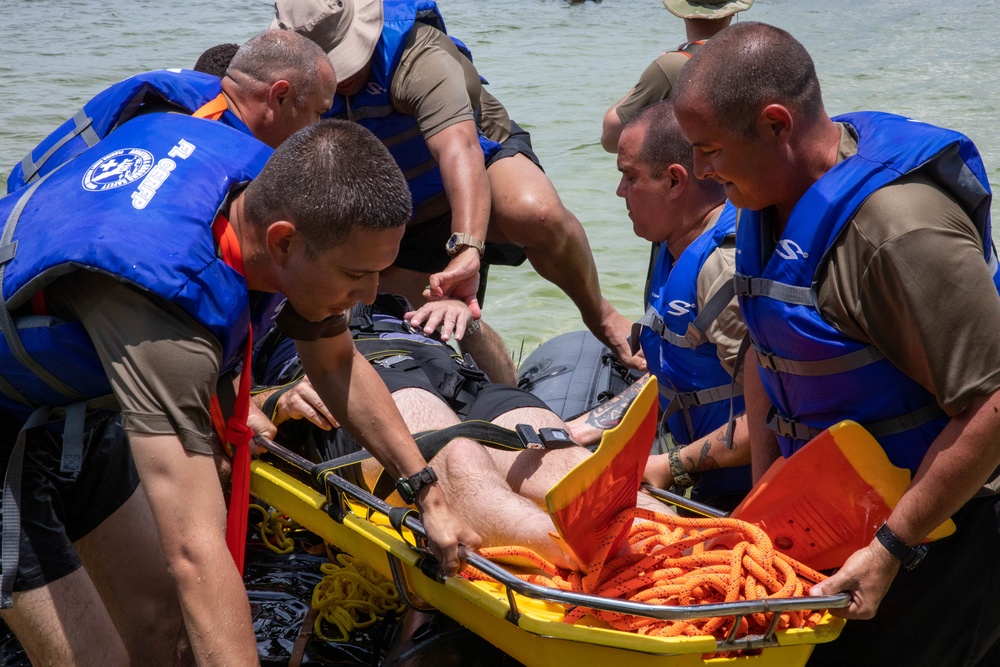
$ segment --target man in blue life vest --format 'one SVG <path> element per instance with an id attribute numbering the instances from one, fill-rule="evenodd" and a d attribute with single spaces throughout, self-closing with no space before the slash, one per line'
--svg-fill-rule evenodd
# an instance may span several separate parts
<path id="1" fill-rule="evenodd" d="M 736 287 L 754 351 L 745 374 L 745 400 L 755 479 L 779 456 L 791 456 L 818 431 L 846 418 L 867 426 L 895 465 L 910 469 L 914 480 L 868 546 L 853 554 L 835 574 L 812 589 L 813 594 L 851 593 L 854 601 L 842 612 L 850 621 L 839 639 L 816 647 L 810 665 L 996 665 L 1000 659 L 1000 504 L 995 493 L 1000 451 L 1000 305 L 990 230 L 990 192 L 986 171 L 972 142 L 960 133 L 885 113 L 862 112 L 831 118 L 825 112 L 815 67 L 803 46 L 786 32 L 763 23 L 743 23 L 719 33 L 686 65 L 674 94 L 678 121 L 695 149 L 695 174 L 721 183 L 730 201 L 741 209 L 737 237 Z M 950 516 L 957 526 L 956 534 L 925 546 L 924 536 Z"/>
<path id="2" fill-rule="evenodd" d="M 741 387 L 732 381 L 733 368 L 745 330 L 730 288 L 735 266 L 735 210 L 726 204 L 722 187 L 715 182 L 696 179 L 693 174 L 693 149 L 680 132 L 670 101 L 647 106 L 626 124 L 619 143 L 618 167 L 622 177 L 616 193 L 625 200 L 635 235 L 661 245 L 639 338 L 649 369 L 658 379 L 664 416 L 661 437 L 669 433 L 672 442 L 668 453 L 649 457 L 644 479 L 662 489 L 673 485 L 680 493 L 694 485 L 693 499 L 731 510 L 750 489 L 751 483 Z M 617 396 L 570 423 L 575 439 L 585 444 L 596 443 L 602 431 L 615 426 L 644 383 L 644 378 Z M 737 415 L 733 450 L 724 445 L 730 414 Z M 699 335 L 688 335 L 692 325 Z"/>
<path id="3" fill-rule="evenodd" d="M 223 78 L 186 70 L 157 70 L 136 75 L 114 84 L 93 98 L 78 113 L 55 130 L 11 170 L 7 184 L 9 193 L 35 181 L 78 154 L 130 119 L 146 113 L 174 111 L 214 120 L 253 136 L 274 149 L 295 131 L 316 121 L 330 108 L 337 85 L 333 69 L 322 50 L 309 40 L 285 31 L 266 31 L 253 37 L 236 51 Z"/>
<path id="4" fill-rule="evenodd" d="M 487 92 L 465 45 L 446 34 L 443 18 L 432 0 L 277 0 L 274 27 L 295 30 L 317 42 L 328 54 L 340 81 L 331 115 L 363 123 L 386 143 L 408 180 L 414 201 L 414 214 L 393 267 L 382 276 L 382 289 L 405 296 L 416 306 L 428 299 L 457 298 L 467 301 L 478 320 L 486 267 L 491 264 L 519 265 L 526 257 L 538 273 L 569 295 L 579 310 L 585 325 L 627 363 L 642 366 L 642 359 L 633 359 L 627 344 L 630 324 L 601 294 L 597 271 L 584 229 L 577 218 L 566 209 L 532 151 L 529 134 L 512 121 L 499 101 Z"/>
<path id="5" fill-rule="evenodd" d="M 408 479 L 446 573 L 458 571 L 457 543 L 478 546 L 478 536 L 452 513 L 386 391 L 352 343 L 344 313 L 356 303 L 374 300 L 379 272 L 391 263 L 412 208 L 406 184 L 387 151 L 370 133 L 351 123 L 325 120 L 297 133 L 275 150 L 231 127 L 181 114 L 154 114 L 134 118 L 58 169 L 0 201 L 4 229 L 0 355 L 0 461 L 4 463 L 2 617 L 23 643 L 33 664 L 83 665 L 174 664 L 182 622 L 199 665 L 257 665 L 257 650 L 247 598 L 225 536 L 226 507 L 213 456 L 220 442 L 230 442 L 237 463 L 247 464 L 253 430 L 273 436 L 271 422 L 250 407 L 249 372 L 234 380 L 235 369 L 249 367 L 252 330 L 261 334 L 274 322 L 293 339 L 314 386 L 334 414 L 396 477 Z M 116 411 L 128 440 L 104 436 Z"/>
<path id="6" fill-rule="evenodd" d="M 730 25 L 734 15 L 750 8 L 754 0 L 726 0 L 719 2 L 706 2 L 699 0 L 664 0 L 663 5 L 674 15 L 684 19 L 686 41 L 674 50 L 661 53 L 642 73 L 634 86 L 620 101 L 610 107 L 604 116 L 601 138 L 602 147 L 608 152 L 617 153 L 619 140 L 625 124 L 643 108 L 669 98 L 680 70 L 691 56 L 710 38 Z"/>

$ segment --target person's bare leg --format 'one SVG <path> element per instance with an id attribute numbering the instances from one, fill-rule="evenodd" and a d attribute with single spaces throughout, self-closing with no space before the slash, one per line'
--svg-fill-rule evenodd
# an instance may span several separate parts
<path id="1" fill-rule="evenodd" d="M 452 441 L 434 457 L 432 464 L 448 502 L 461 511 L 462 515 L 482 537 L 484 547 L 517 545 L 530 548 L 547 560 L 563 567 L 573 566 L 573 562 L 548 535 L 556 530 L 548 515 L 534 503 L 514 492 L 496 468 L 487 448 L 469 439 L 459 438 Z M 392 396 L 411 432 L 443 428 L 460 422 L 458 417 L 440 398 L 422 389 L 409 388 L 395 391 Z M 367 466 L 365 472 L 369 486 L 375 481 L 369 478 L 372 468 Z M 402 501 L 394 494 L 391 500 L 400 505 Z"/>
<path id="2" fill-rule="evenodd" d="M 545 507 L 545 497 L 549 490 L 571 470 L 590 455 L 590 451 L 580 445 L 543 450 L 531 449 L 516 452 L 489 448 L 488 451 L 497 469 L 505 478 L 512 489 L 541 507 Z M 566 428 L 566 424 L 550 410 L 532 407 L 511 410 L 498 416 L 492 423 L 512 429 L 518 424 L 528 424 L 536 428 Z M 643 491 L 637 493 L 637 506 L 659 512 L 669 512 L 669 507 Z"/>
<path id="3" fill-rule="evenodd" d="M 13 594 L 13 608 L 0 612 L 0 616 L 19 640 L 33 665 L 51 665 L 81 667 L 123 667 L 130 664 L 129 656 L 122 640 L 96 589 L 82 567 L 70 574 L 42 587 Z"/>
<path id="4" fill-rule="evenodd" d="M 632 358 L 627 340 L 632 323 L 619 313 L 601 294 L 597 269 L 584 229 L 579 220 L 563 204 L 548 177 L 524 155 L 517 154 L 494 162 L 487 170 L 491 188 L 492 203 L 489 240 L 516 244 L 523 248 L 531 264 L 540 275 L 560 288 L 576 305 L 586 326 L 623 360 L 628 361 Z"/>
<path id="5" fill-rule="evenodd" d="M 173 581 L 169 576 L 145 493 L 140 485 L 131 498 L 97 528 L 74 544 L 86 568 L 126 646 L 133 665 L 176 665 L 184 635 L 181 611 Z"/>

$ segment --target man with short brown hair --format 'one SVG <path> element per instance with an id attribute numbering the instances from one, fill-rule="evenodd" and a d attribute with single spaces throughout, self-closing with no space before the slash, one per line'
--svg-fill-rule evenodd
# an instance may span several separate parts
<path id="1" fill-rule="evenodd" d="M 731 202 L 740 208 L 736 286 L 755 352 L 745 375 L 745 394 L 755 479 L 779 456 L 791 456 L 819 431 L 847 418 L 868 427 L 893 463 L 913 472 L 913 481 L 869 545 L 853 554 L 838 572 L 812 589 L 812 594 L 850 593 L 854 599 L 843 615 L 867 622 L 849 622 L 839 640 L 816 647 L 810 665 L 995 665 L 1000 656 L 1000 581 L 991 574 L 1000 571 L 1000 504 L 995 494 L 1000 443 L 1000 302 L 989 215 L 991 192 L 978 151 L 964 135 L 890 114 L 860 112 L 831 119 L 825 112 L 816 71 L 806 49 L 785 31 L 760 23 L 743 23 L 721 32 L 693 57 L 682 73 L 674 98 L 681 128 L 694 146 L 696 175 L 722 183 Z M 958 527 L 954 535 L 924 546 L 925 536 L 950 517 Z M 932 626 L 934 632 L 914 632 L 914 628 Z"/>
<path id="2" fill-rule="evenodd" d="M 4 268 L 3 303 L 12 326 L 3 326 L 0 358 L 6 391 L 0 392 L 0 459 L 6 481 L 3 529 L 2 616 L 21 641 L 34 665 L 173 665 L 182 621 L 199 665 L 256 665 L 257 649 L 244 585 L 227 545 L 245 542 L 245 530 L 227 530 L 226 506 L 213 455 L 225 441 L 234 449 L 234 478 L 248 484 L 251 429 L 273 435 L 271 423 L 250 408 L 249 362 L 253 331 L 264 332 L 275 322 L 292 339 L 316 390 L 338 420 L 384 464 L 394 479 L 432 476 L 383 385 L 352 344 L 344 314 L 357 302 L 374 300 L 379 272 L 391 263 L 411 209 L 405 181 L 386 150 L 370 133 L 351 123 L 326 120 L 294 134 L 276 151 L 232 128 L 178 114 L 150 114 L 133 119 L 31 187 L 0 200 L 11 246 Z M 457 544 L 477 547 L 479 538 L 451 509 L 433 482 L 414 488 L 433 549 L 447 574 L 458 572 Z M 54 406 L 65 406 L 65 435 L 41 427 Z M 127 440 L 103 436 L 113 411 L 119 411 Z M 241 486 L 234 483 L 232 502 L 236 508 Z"/>

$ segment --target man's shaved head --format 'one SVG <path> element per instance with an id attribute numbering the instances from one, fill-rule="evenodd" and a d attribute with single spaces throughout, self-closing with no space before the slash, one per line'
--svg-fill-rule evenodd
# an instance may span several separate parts
<path id="1" fill-rule="evenodd" d="M 705 105 L 718 121 L 734 132 L 751 139 L 756 133 L 756 121 L 761 111 L 769 104 L 779 104 L 796 112 L 804 118 L 814 119 L 824 112 L 820 87 L 813 61 L 802 44 L 785 31 L 770 25 L 757 22 L 745 22 L 725 29 L 706 43 L 681 70 L 672 98 L 678 108 L 688 109 L 696 105 Z"/>
<path id="2" fill-rule="evenodd" d="M 321 80 L 319 68 L 328 66 L 327 57 L 320 47 L 310 40 L 294 32 L 279 30 L 270 30 L 258 34 L 241 46 L 230 62 L 226 75 L 241 86 L 251 87 L 256 84 L 262 86 L 270 86 L 281 79 L 289 82 L 295 92 L 294 103 L 299 107 L 309 98 L 317 94 Z"/>

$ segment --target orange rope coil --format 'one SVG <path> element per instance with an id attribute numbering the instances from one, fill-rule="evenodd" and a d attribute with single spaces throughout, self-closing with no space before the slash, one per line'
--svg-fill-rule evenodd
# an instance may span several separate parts
<path id="1" fill-rule="evenodd" d="M 731 518 L 688 518 L 634 508 L 621 513 L 601 538 L 601 545 L 592 565 L 585 573 L 558 568 L 523 547 L 497 547 L 482 549 L 480 553 L 490 559 L 516 558 L 534 563 L 542 573 L 518 575 L 523 580 L 564 590 L 649 604 L 685 606 L 689 605 L 804 596 L 825 576 L 776 551 L 765 532 L 753 524 Z M 589 614 L 616 629 L 657 636 L 712 636 L 721 640 L 730 632 L 733 616 L 671 621 L 577 607 L 567 610 L 565 622 L 575 622 Z M 821 621 L 822 613 L 803 611 L 781 613 L 779 629 L 811 627 Z M 765 632 L 770 625 L 770 613 L 756 613 L 743 618 L 736 636 Z M 621 533 L 628 531 L 628 548 L 609 554 Z M 491 580 L 488 576 L 470 566 L 463 575 L 472 580 Z"/>

